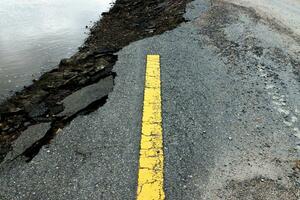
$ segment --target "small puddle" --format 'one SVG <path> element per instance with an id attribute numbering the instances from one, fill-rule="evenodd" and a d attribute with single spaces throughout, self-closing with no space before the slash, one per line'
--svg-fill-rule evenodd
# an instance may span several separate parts
<path id="1" fill-rule="evenodd" d="M 76 52 L 78 47 L 81 46 L 87 36 L 88 30 L 86 26 L 90 26 L 99 19 L 102 12 L 108 11 L 113 0 L 63 0 L 0 0 L 0 25 L 1 29 L 0 34 L 0 103 L 14 92 L 21 90 L 25 85 L 29 85 L 33 79 L 37 79 L 42 73 L 55 67 L 62 58 L 69 57 Z"/>

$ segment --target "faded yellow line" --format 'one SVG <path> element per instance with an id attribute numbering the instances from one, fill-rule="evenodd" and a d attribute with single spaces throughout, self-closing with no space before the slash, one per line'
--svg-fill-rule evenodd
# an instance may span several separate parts
<path id="1" fill-rule="evenodd" d="M 161 92 L 160 69 L 160 55 L 148 55 L 147 57 L 146 72 L 143 110 L 142 125 L 141 142 L 140 149 L 139 168 L 138 177 L 137 200 L 163 200 L 165 197 L 163 185 L 163 167 L 164 163 L 163 148 L 163 134 L 162 125 Z"/>

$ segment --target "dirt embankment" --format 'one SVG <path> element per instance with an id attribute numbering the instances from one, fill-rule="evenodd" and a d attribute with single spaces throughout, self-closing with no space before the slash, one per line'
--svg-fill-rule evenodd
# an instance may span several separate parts
<path id="1" fill-rule="evenodd" d="M 63 59 L 57 67 L 51 71 L 44 74 L 32 84 L 5 101 L 0 107 L 0 163 L 11 148 L 12 142 L 18 138 L 28 127 L 45 122 L 51 123 L 51 127 L 43 138 L 37 141 L 22 154 L 30 158 L 37 154 L 41 146 L 47 144 L 59 129 L 63 127 L 78 115 L 87 113 L 96 109 L 105 103 L 107 95 L 87 105 L 72 113 L 64 113 L 65 107 L 63 100 L 81 89 L 96 83 L 105 78 L 116 76 L 112 71 L 113 66 L 117 60 L 115 52 L 132 42 L 143 38 L 152 36 L 174 28 L 184 20 L 183 16 L 186 5 L 190 0 L 117 0 L 114 6 L 106 13 L 102 13 L 102 19 L 94 25 L 91 29 L 90 35 L 84 44 L 75 55 L 68 59 Z"/>

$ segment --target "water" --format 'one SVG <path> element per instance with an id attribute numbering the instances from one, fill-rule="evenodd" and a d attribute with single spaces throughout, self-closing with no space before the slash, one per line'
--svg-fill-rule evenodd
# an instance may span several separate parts
<path id="1" fill-rule="evenodd" d="M 87 32 L 86 25 L 91 26 L 93 22 L 99 19 L 101 13 L 108 10 L 113 0 L 17 0 L 1 0 L 0 3 L 0 102 L 9 96 L 14 92 L 22 89 L 24 85 L 29 85 L 34 78 L 38 78 L 43 72 L 48 71 L 57 65 L 60 59 L 68 57 L 74 54 L 87 36 Z"/>

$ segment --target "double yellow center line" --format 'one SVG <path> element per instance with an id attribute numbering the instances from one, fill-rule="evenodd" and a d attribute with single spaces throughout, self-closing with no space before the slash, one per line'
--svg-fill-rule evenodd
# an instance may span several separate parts
<path id="1" fill-rule="evenodd" d="M 141 140 L 139 164 L 138 180 L 137 197 L 138 200 L 163 200 L 165 197 L 164 191 L 163 172 L 164 165 L 163 146 L 162 114 L 161 93 L 160 63 L 160 55 L 148 55 L 147 57 L 146 72 L 143 109 L 142 126 Z"/>

